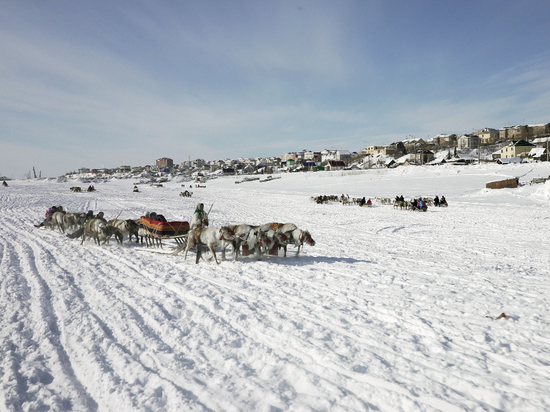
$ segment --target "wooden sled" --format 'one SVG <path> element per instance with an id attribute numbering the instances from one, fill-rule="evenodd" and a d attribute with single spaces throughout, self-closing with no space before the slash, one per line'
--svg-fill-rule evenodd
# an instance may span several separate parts
<path id="1" fill-rule="evenodd" d="M 138 233 L 140 237 L 145 238 L 147 246 L 160 246 L 162 249 L 162 239 L 174 239 L 177 243 L 181 245 L 185 243 L 187 234 L 189 230 L 189 222 L 175 221 L 170 222 L 153 220 L 143 216 L 140 219 L 139 229 Z M 161 220 L 165 220 L 162 215 L 157 215 Z"/>

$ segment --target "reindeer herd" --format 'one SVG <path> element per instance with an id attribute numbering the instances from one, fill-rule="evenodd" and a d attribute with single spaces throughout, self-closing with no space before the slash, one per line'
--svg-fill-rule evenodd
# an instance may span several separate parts
<path id="1" fill-rule="evenodd" d="M 54 230 L 57 229 L 63 234 L 71 232 L 68 236 L 72 238 L 82 237 L 82 243 L 87 239 L 93 238 L 98 245 L 107 243 L 113 235 L 118 243 L 122 243 L 124 237 L 128 237 L 129 242 L 134 235 L 137 243 L 138 237 L 139 220 L 126 219 L 128 220 L 115 219 L 107 221 L 103 219 L 102 214 L 95 218 L 92 218 L 87 214 L 83 212 L 71 212 L 57 211 L 52 214 L 51 218 L 44 226 Z"/>
<path id="2" fill-rule="evenodd" d="M 262 225 L 229 225 L 218 228 L 209 226 L 190 230 L 184 235 L 171 238 L 176 240 L 179 248 L 171 255 L 175 255 L 185 249 L 185 260 L 191 247 L 197 249 L 197 264 L 202 255 L 202 249 L 205 248 L 210 251 L 215 261 L 219 263 L 216 253 L 217 248 L 221 250 L 222 259 L 226 259 L 226 251 L 229 246 L 236 261 L 240 256 L 251 252 L 258 261 L 266 254 L 278 254 L 278 249 L 283 249 L 285 258 L 287 253 L 287 246 L 293 246 L 297 248 L 296 257 L 305 243 L 313 247 L 315 243 L 309 231 L 300 229 L 293 223 L 270 223 Z M 140 226 L 140 219 L 115 219 L 107 221 L 103 218 L 102 211 L 95 219 L 82 212 L 70 212 L 56 211 L 44 226 L 53 230 L 57 230 L 71 238 L 81 238 L 81 245 L 85 240 L 93 239 L 97 245 L 106 244 L 114 236 L 121 245 L 126 236 L 130 243 L 135 236 L 136 242 L 143 244 L 143 238 L 147 236 Z M 147 242 L 147 246 L 155 244 Z"/>
<path id="3" fill-rule="evenodd" d="M 373 198 L 375 202 L 381 205 L 393 205 L 393 209 L 408 210 L 421 210 L 426 211 L 428 206 L 434 205 L 434 199 L 430 197 L 420 197 L 413 199 L 407 200 L 398 197 L 394 200 L 384 197 L 375 197 Z M 356 198 L 343 195 L 339 196 L 333 195 L 320 195 L 318 196 L 312 196 L 311 200 L 317 204 L 340 203 L 343 205 L 350 205 L 369 206 L 361 201 L 365 198 Z M 424 206 L 418 206 L 422 200 Z"/>
<path id="4" fill-rule="evenodd" d="M 184 261 L 187 257 L 188 251 L 193 247 L 197 247 L 197 259 L 202 258 L 201 247 L 206 247 L 211 253 L 216 262 L 219 263 L 216 254 L 216 247 L 220 248 L 222 259 L 226 259 L 226 249 L 231 246 L 234 259 L 238 260 L 243 251 L 252 252 L 257 260 L 261 259 L 262 255 L 269 254 L 278 254 L 278 249 L 283 249 L 285 258 L 287 253 L 287 247 L 291 245 L 297 248 L 296 257 L 305 243 L 313 247 L 315 243 L 309 231 L 300 229 L 293 223 L 271 223 L 255 226 L 244 224 L 223 226 L 219 228 L 211 227 L 197 228 L 188 232 L 186 241 L 172 254 L 176 254 L 185 249 Z"/>

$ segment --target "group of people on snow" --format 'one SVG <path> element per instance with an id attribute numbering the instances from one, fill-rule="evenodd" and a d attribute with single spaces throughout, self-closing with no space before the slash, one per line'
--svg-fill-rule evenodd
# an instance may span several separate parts
<path id="1" fill-rule="evenodd" d="M 162 215 L 155 212 L 146 212 L 145 215 L 145 217 L 150 219 L 151 220 L 161 222 L 167 222 L 166 218 Z"/>
<path id="2" fill-rule="evenodd" d="M 448 206 L 448 204 L 445 198 L 445 196 L 441 196 L 441 198 L 439 198 L 436 194 L 436 196 L 434 199 L 434 206 L 439 207 L 444 206 Z"/>
<path id="3" fill-rule="evenodd" d="M 427 211 L 428 207 L 427 202 L 421 198 L 417 199 L 413 199 L 411 202 L 413 211 L 414 210 Z"/>
<path id="4" fill-rule="evenodd" d="M 61 206 L 52 206 L 46 210 L 45 215 L 45 219 L 40 223 L 36 225 L 33 226 L 37 227 L 41 227 L 45 226 L 50 223 L 54 213 L 56 212 L 60 212 L 64 213 L 63 207 Z"/>
<path id="5" fill-rule="evenodd" d="M 350 196 L 342 194 L 341 196 L 331 195 L 330 196 L 324 195 L 314 196 L 311 198 L 315 203 L 320 204 L 325 204 L 329 202 L 340 202 L 343 204 L 356 204 L 360 206 L 368 206 L 366 207 L 372 206 L 372 200 L 365 197 L 361 198 L 350 198 Z"/>
<path id="6" fill-rule="evenodd" d="M 417 199 L 416 198 L 411 200 L 410 202 L 410 206 L 412 210 L 427 211 L 428 207 L 428 202 L 424 199 L 421 197 Z M 405 200 L 403 195 L 397 195 L 395 198 L 395 204 L 401 204 L 402 206 L 405 205 Z"/>
<path id="7" fill-rule="evenodd" d="M 365 197 L 363 197 L 359 202 L 359 206 L 365 206 L 369 207 L 372 206 L 372 202 L 370 198 L 367 201 Z"/>

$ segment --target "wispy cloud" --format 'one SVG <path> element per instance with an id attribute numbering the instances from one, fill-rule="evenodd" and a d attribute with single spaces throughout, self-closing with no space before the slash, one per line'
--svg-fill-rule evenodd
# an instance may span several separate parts
<path id="1" fill-rule="evenodd" d="M 477 65 L 452 55 L 477 45 L 461 43 L 460 36 L 445 36 L 443 44 L 427 27 L 404 36 L 398 24 L 410 30 L 416 26 L 408 13 L 426 13 L 429 9 L 410 6 L 404 11 L 384 2 L 352 2 L 344 6 L 331 2 L 301 2 L 285 1 L 272 3 L 242 2 L 178 2 L 171 4 L 136 2 L 131 6 L 121 3 L 100 3 L 94 9 L 76 1 L 62 5 L 52 2 L 34 3 L 24 9 L 16 3 L 10 3 L 0 11 L 3 23 L 0 33 L 0 142 L 10 144 L 14 153 L 30 154 L 29 146 L 59 160 L 53 165 L 60 174 L 79 160 L 83 166 L 150 163 L 169 152 L 176 160 L 190 157 L 217 158 L 233 156 L 275 155 L 302 148 L 337 147 L 358 150 L 367 143 L 382 144 L 406 134 L 462 133 L 484 126 L 499 127 L 511 121 L 545 121 L 550 93 L 549 57 L 539 54 L 510 69 L 470 70 Z M 1 166 L 18 170 L 21 159 L 4 156 Z M 454 7 L 441 5 L 448 15 L 453 15 Z"/>

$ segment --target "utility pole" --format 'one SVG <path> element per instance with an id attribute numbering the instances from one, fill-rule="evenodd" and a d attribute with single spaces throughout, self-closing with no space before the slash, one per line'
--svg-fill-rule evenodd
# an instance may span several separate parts
<path id="1" fill-rule="evenodd" d="M 481 145 L 481 138 L 478 137 L 478 165 L 480 165 L 480 161 Z"/>

